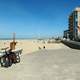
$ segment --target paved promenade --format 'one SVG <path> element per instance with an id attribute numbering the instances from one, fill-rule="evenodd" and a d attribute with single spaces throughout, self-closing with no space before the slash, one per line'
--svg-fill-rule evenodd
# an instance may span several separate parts
<path id="1" fill-rule="evenodd" d="M 76 50 L 68 48 L 65 47 L 65 48 L 54 50 L 41 50 L 37 52 L 31 53 L 33 54 L 22 55 L 21 58 L 21 62 L 17 64 L 15 64 L 8 68 L 0 68 L 0 80 L 80 80 L 80 50 Z"/>

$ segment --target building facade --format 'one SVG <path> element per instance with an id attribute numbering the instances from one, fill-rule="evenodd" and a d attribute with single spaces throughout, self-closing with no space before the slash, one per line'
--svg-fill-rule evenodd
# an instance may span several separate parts
<path id="1" fill-rule="evenodd" d="M 69 30 L 65 30 L 64 33 L 63 39 L 64 38 L 69 39 Z"/>
<path id="2" fill-rule="evenodd" d="M 69 28 L 68 26 L 69 32 L 69 38 L 72 40 L 80 40 L 80 7 L 78 7 L 70 14 L 69 19 Z"/>

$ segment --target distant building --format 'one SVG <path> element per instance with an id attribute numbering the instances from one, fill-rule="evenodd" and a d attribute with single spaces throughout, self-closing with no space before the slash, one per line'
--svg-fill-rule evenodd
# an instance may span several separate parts
<path id="1" fill-rule="evenodd" d="M 64 38 L 68 39 L 69 37 L 69 30 L 65 30 L 64 33 L 63 39 Z"/>
<path id="2" fill-rule="evenodd" d="M 72 40 L 79 40 L 80 38 L 80 7 L 79 7 L 75 8 L 75 10 L 70 14 L 69 19 L 69 28 L 68 26 L 69 34 L 69 38 Z"/>

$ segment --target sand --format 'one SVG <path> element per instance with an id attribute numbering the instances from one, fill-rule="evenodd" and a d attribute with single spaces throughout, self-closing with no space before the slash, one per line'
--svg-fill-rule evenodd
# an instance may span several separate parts
<path id="1" fill-rule="evenodd" d="M 57 44 L 59 43 L 47 43 L 48 40 L 45 40 L 45 44 L 44 41 L 36 40 L 31 40 L 33 39 L 29 40 L 15 40 L 18 42 L 16 46 L 16 48 L 22 48 L 23 50 L 23 54 L 30 54 L 30 53 L 38 51 L 43 49 L 44 45 L 45 47 L 45 49 L 50 49 L 48 50 L 53 49 L 60 49 L 64 46 L 65 49 L 65 46 L 61 43 Z M 0 40 L 0 49 L 5 47 L 9 47 L 11 40 Z M 67 46 L 67 48 L 68 48 L 68 47 Z"/>
<path id="2" fill-rule="evenodd" d="M 50 43 L 50 44 L 45 41 L 45 43 L 41 41 L 33 40 L 17 40 L 18 44 L 17 43 L 16 48 L 21 48 L 23 49 L 23 53 L 20 56 L 21 60 L 20 63 L 14 64 L 10 67 L 6 68 L 2 67 L 0 67 L 0 80 L 80 80 L 80 51 L 78 50 L 71 49 L 61 43 Z M 0 40 L 0 48 L 5 47 L 9 47 L 9 42 L 10 44 L 11 40 Z M 43 46 L 45 46 L 45 49 L 43 49 Z M 40 47 L 41 49 L 38 48 Z"/>
<path id="3" fill-rule="evenodd" d="M 80 80 L 80 51 L 78 50 L 71 49 L 66 47 L 66 46 L 63 45 L 62 48 L 52 49 L 47 49 L 49 50 L 45 49 L 41 50 L 28 54 L 21 55 L 21 61 L 20 63 L 14 64 L 10 67 L 8 68 L 1 68 L 0 66 L 0 80 Z M 58 46 L 62 45 L 60 44 L 56 45 Z"/>

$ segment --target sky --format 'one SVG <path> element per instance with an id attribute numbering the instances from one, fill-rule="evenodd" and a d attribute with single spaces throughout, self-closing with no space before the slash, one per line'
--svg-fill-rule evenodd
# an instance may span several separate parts
<path id="1" fill-rule="evenodd" d="M 68 17 L 73 10 L 78 6 L 80 6 L 80 0 L 0 0 L 0 36 L 1 38 L 3 34 L 4 35 L 8 36 L 12 34 L 14 31 L 18 36 L 19 37 L 38 37 L 45 36 L 43 37 L 52 36 L 61 36 L 63 35 L 63 31 L 67 29 L 68 29 Z"/>

